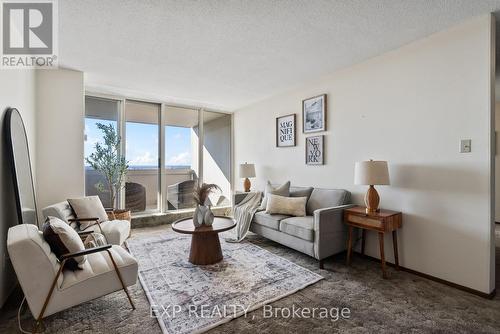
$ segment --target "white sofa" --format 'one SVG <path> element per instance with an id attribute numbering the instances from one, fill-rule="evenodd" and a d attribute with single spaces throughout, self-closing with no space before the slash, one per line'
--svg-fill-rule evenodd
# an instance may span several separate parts
<path id="1" fill-rule="evenodd" d="M 8 252 L 18 279 L 32 314 L 39 321 L 45 317 L 68 308 L 110 293 L 123 289 L 126 293 L 133 308 L 134 306 L 126 288 L 136 283 L 138 270 L 138 263 L 122 246 L 110 245 L 85 250 L 87 259 L 82 270 L 73 271 L 60 268 L 61 264 L 36 226 L 31 224 L 21 224 L 10 228 L 8 232 L 7 243 Z"/>
<path id="2" fill-rule="evenodd" d="M 102 222 L 98 225 L 96 224 L 85 229 L 85 232 L 90 231 L 101 233 L 104 235 L 109 244 L 122 245 L 125 240 L 127 239 L 130 234 L 130 222 L 125 220 L 109 220 L 111 221 Z M 56 217 L 66 222 L 79 232 L 78 224 L 74 221 L 76 218 L 75 214 L 71 207 L 67 201 L 63 201 L 47 207 L 42 210 L 42 212 L 45 218 L 51 216 Z M 87 219 L 92 217 L 83 217 Z"/>

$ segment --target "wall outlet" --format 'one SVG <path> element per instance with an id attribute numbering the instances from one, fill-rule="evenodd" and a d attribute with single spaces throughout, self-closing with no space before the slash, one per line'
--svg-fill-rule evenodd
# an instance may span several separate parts
<path id="1" fill-rule="evenodd" d="M 471 151 L 471 139 L 462 139 L 460 142 L 460 153 L 470 153 Z"/>

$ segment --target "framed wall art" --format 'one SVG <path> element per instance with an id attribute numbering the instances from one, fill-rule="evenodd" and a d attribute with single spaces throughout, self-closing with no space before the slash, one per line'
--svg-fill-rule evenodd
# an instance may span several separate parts
<path id="1" fill-rule="evenodd" d="M 326 121 L 327 103 L 326 94 L 321 95 L 302 100 L 302 108 L 303 130 L 304 133 L 308 133 L 322 131 L 326 131 Z"/>
<path id="2" fill-rule="evenodd" d="M 296 145 L 296 114 L 291 114 L 283 116 L 276 118 L 276 147 L 290 147 Z"/>
<path id="3" fill-rule="evenodd" d="M 324 135 L 319 136 L 311 136 L 306 138 L 305 153 L 306 161 L 306 165 L 324 165 Z"/>

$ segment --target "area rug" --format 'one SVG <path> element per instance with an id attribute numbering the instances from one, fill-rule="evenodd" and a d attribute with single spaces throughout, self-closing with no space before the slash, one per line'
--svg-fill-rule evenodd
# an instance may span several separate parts
<path id="1" fill-rule="evenodd" d="M 157 318 L 163 332 L 168 334 L 181 333 L 201 333 L 237 317 L 246 316 L 249 312 L 304 288 L 322 279 L 321 276 L 272 253 L 248 242 L 236 243 L 229 243 L 220 238 L 224 259 L 217 264 L 204 266 L 193 265 L 188 260 L 191 237 L 168 231 L 157 236 L 129 239 L 126 246 L 139 263 L 139 278 L 151 305 L 150 316 Z"/>

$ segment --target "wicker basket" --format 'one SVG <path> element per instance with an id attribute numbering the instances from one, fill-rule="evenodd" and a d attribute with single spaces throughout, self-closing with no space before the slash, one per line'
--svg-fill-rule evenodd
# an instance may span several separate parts
<path id="1" fill-rule="evenodd" d="M 113 220 L 126 220 L 130 222 L 131 220 L 131 211 L 129 210 L 114 210 L 112 211 L 107 211 L 108 219 Z"/>

